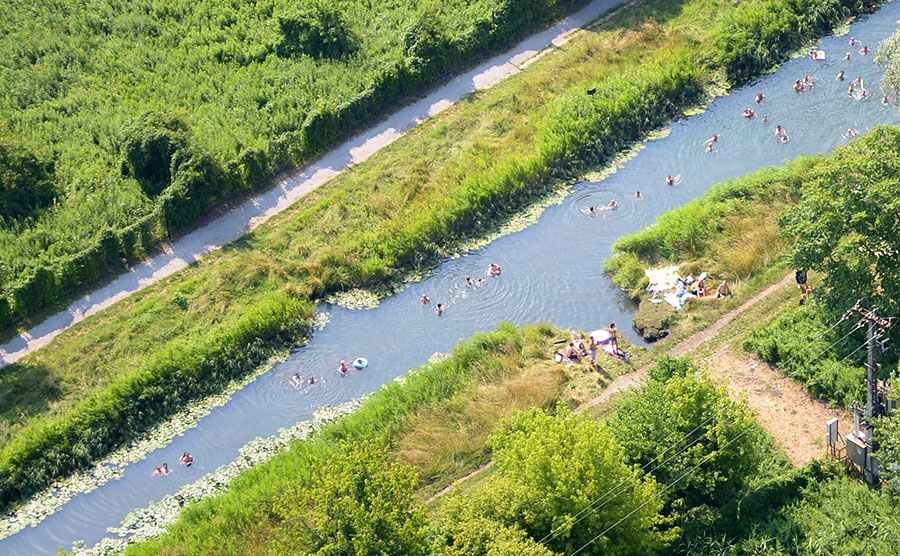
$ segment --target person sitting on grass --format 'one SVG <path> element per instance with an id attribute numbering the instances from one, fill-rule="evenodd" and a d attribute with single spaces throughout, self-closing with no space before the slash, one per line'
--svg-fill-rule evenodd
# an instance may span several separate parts
<path id="1" fill-rule="evenodd" d="M 731 295 L 727 282 L 727 280 L 723 280 L 721 284 L 718 287 L 716 291 L 715 299 L 722 299 L 730 295 Z"/>
<path id="2" fill-rule="evenodd" d="M 704 277 L 697 282 L 696 293 L 697 297 L 702 297 L 706 296 L 708 292 L 706 286 Z"/>
<path id="3" fill-rule="evenodd" d="M 807 284 L 801 287 L 801 298 L 799 304 L 801 305 L 805 304 L 806 301 L 810 294 L 813 293 L 813 289 Z"/>

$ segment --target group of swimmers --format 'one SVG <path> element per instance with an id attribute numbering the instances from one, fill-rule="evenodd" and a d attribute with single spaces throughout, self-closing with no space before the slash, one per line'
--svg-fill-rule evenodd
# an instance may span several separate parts
<path id="1" fill-rule="evenodd" d="M 291 378 L 291 383 L 295 388 L 299 388 L 305 384 L 313 385 L 317 383 L 318 379 L 314 376 L 310 376 L 305 382 L 303 377 L 299 373 L 295 372 Z M 341 361 L 342 366 L 345 361 Z M 346 371 L 340 373 L 343 375 Z"/>
<path id="2" fill-rule="evenodd" d="M 179 458 L 179 462 L 187 467 L 190 467 L 194 461 L 193 456 L 188 452 L 184 452 Z M 164 475 L 168 475 L 171 471 L 168 467 L 167 463 L 164 462 L 161 466 L 158 465 L 156 466 L 153 474 L 159 476 Z"/>
<path id="3" fill-rule="evenodd" d="M 486 284 L 486 279 L 482 278 L 474 278 L 470 276 L 465 278 L 465 285 L 470 288 L 477 288 Z M 498 277 L 502 274 L 502 270 L 501 266 L 495 263 L 491 263 L 486 271 L 487 276 Z M 447 303 L 435 303 L 435 312 L 440 317 L 447 307 Z M 419 301 L 423 307 L 427 307 L 432 300 L 428 296 L 427 294 L 423 294 Z"/>
<path id="4" fill-rule="evenodd" d="M 571 363 L 576 363 L 589 357 L 590 366 L 595 366 L 598 347 L 609 345 L 611 349 L 611 354 L 624 358 L 626 354 L 620 350 L 617 340 L 617 331 L 614 323 L 610 323 L 609 327 L 605 329 L 608 335 L 605 339 L 595 339 L 593 335 L 589 335 L 587 344 L 586 345 L 577 332 L 573 331 L 571 340 L 565 348 L 555 352 L 554 355 L 559 362 L 566 360 Z"/>

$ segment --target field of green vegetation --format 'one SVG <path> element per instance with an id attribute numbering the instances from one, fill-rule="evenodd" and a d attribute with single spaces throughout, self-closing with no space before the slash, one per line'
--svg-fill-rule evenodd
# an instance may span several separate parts
<path id="1" fill-rule="evenodd" d="M 145 256 L 163 238 L 194 225 L 215 204 L 261 187 L 276 171 L 303 164 L 403 99 L 533 29 L 578 7 L 585 0 L 453 0 L 443 3 L 345 0 L 264 0 L 259 2 L 162 0 L 88 2 L 84 0 L 32 1 L 5 2 L 0 18 L 0 151 L 0 329 L 120 271 L 124 260 Z"/>
<path id="2" fill-rule="evenodd" d="M 761 13 L 769 26 L 798 46 L 803 38 L 824 32 L 850 14 L 870 5 L 856 2 L 813 2 L 748 1 L 736 10 L 730 1 L 645 1 L 571 40 L 562 51 L 538 61 L 528 70 L 452 108 L 408 134 L 371 159 L 336 178 L 250 234 L 206 259 L 62 333 L 50 346 L 5 369 L 0 379 L 3 414 L 0 423 L 0 503 L 8 505 L 118 446 L 129 435 L 144 429 L 185 401 L 206 394 L 227 377 L 245 372 L 311 313 L 312 303 L 328 293 L 357 287 L 384 288 L 414 270 L 426 268 L 461 239 L 484 233 L 493 223 L 554 186 L 556 180 L 603 161 L 700 98 L 705 81 L 739 54 L 720 45 L 725 34 L 746 27 L 758 42 L 772 37 L 759 31 Z M 799 11 L 787 24 L 766 14 L 783 14 L 786 6 Z M 809 6 L 818 6 L 821 19 L 808 17 Z M 231 364 L 233 353 L 244 355 Z M 596 95 L 583 95 L 594 86 Z"/>

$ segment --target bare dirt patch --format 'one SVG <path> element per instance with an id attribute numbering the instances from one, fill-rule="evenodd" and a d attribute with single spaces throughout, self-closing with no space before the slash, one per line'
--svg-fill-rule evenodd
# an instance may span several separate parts
<path id="1" fill-rule="evenodd" d="M 734 398 L 746 397 L 749 406 L 757 412 L 757 419 L 764 429 L 776 439 L 776 443 L 796 467 L 802 466 L 814 459 L 825 455 L 825 423 L 836 416 L 844 426 L 851 422 L 850 416 L 842 409 L 830 408 L 826 402 L 810 397 L 802 385 L 741 350 L 733 344 L 725 344 L 707 359 L 711 373 L 715 376 L 726 377 L 729 391 Z"/>

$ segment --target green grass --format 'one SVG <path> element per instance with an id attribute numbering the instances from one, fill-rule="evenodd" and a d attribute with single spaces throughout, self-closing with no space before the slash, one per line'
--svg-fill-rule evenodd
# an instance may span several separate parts
<path id="1" fill-rule="evenodd" d="M 118 445 L 107 422 L 84 410 L 103 406 L 130 376 L 148 379 L 147 388 L 167 394 L 169 409 L 202 391 L 190 381 L 159 382 L 153 369 L 184 357 L 182 345 L 219 347 L 217 337 L 233 337 L 229 331 L 246 309 L 274 295 L 300 301 L 300 308 L 328 293 L 355 287 L 386 288 L 411 271 L 426 269 L 462 238 L 480 234 L 553 186 L 557 177 L 569 176 L 607 159 L 619 149 L 667 120 L 698 98 L 703 81 L 716 70 L 696 65 L 720 31 L 721 20 L 734 9 L 729 1 L 652 2 L 648 0 L 572 39 L 562 49 L 532 64 L 528 70 L 459 103 L 414 130 L 372 158 L 324 185 L 250 234 L 186 269 L 63 332 L 50 346 L 3 370 L 0 380 L 0 399 L 8 399 L 15 409 L 2 411 L 0 465 L 11 466 L 34 479 L 28 485 L 71 471 L 81 459 L 63 457 L 47 470 L 25 455 L 38 455 L 47 447 L 37 441 L 53 438 L 53 422 L 77 422 L 82 430 L 68 444 L 95 458 Z M 582 92 L 593 85 L 598 94 L 588 97 Z M 30 395 L 32 391 L 47 392 L 47 400 Z M 16 483 L 13 490 L 21 497 L 25 484 Z M 141 409 L 139 400 L 127 400 L 137 411 Z M 0 497 L 8 503 L 15 499 L 9 492 Z M 240 345 L 223 346 L 223 350 L 240 350 Z M 203 360 L 203 352 L 190 356 Z"/>

